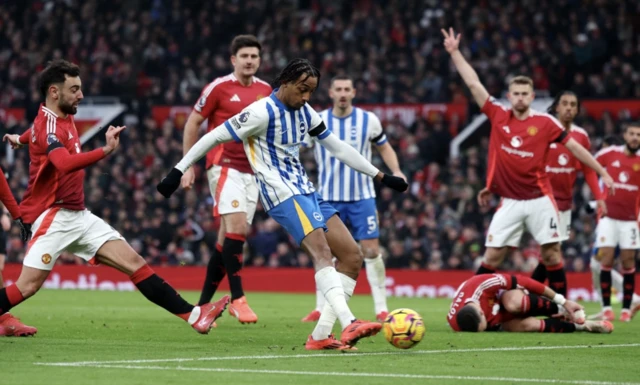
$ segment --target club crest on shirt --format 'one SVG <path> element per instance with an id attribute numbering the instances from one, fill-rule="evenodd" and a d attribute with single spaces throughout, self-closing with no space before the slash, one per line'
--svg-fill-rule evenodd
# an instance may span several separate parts
<path id="1" fill-rule="evenodd" d="M 640 164 L 634 164 L 632 167 L 635 172 L 639 171 L 640 169 Z"/>
<path id="2" fill-rule="evenodd" d="M 50 145 L 54 143 L 59 142 L 59 141 L 56 135 L 52 133 L 51 133 L 47 135 L 47 144 Z"/>
<path id="3" fill-rule="evenodd" d="M 304 134 L 306 127 L 304 122 L 302 120 L 300 123 L 299 132 L 302 134 Z"/>
<path id="4" fill-rule="evenodd" d="M 250 115 L 249 111 L 245 111 L 241 113 L 238 118 L 240 123 L 245 123 L 247 122 Z"/>
<path id="5" fill-rule="evenodd" d="M 534 126 L 530 126 L 527 130 L 527 133 L 531 136 L 535 136 L 538 132 L 538 128 Z"/>

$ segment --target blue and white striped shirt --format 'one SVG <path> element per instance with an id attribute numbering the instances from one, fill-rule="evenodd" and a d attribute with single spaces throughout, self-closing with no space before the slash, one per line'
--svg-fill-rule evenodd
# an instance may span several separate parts
<path id="1" fill-rule="evenodd" d="M 254 171 L 260 194 L 262 204 L 267 211 L 294 195 L 303 195 L 315 192 L 314 187 L 310 181 L 299 159 L 299 147 L 312 130 L 321 124 L 322 120 L 316 111 L 307 104 L 298 110 L 290 109 L 277 99 L 274 92 L 268 97 L 263 98 L 248 106 L 239 114 L 228 120 L 224 124 L 236 141 L 243 141 L 248 160 Z M 329 134 L 331 130 L 327 129 L 317 137 L 324 140 Z"/>
<path id="2" fill-rule="evenodd" d="M 305 143 L 306 147 L 314 147 L 314 153 L 318 168 L 318 190 L 324 200 L 346 202 L 375 198 L 375 191 L 372 178 L 357 172 L 338 160 L 322 146 L 314 146 L 315 138 L 308 137 Z M 331 108 L 321 112 L 320 116 L 325 123 L 328 129 L 363 155 L 367 160 L 371 161 L 372 152 L 371 143 L 382 145 L 388 141 L 383 131 L 380 121 L 374 113 L 353 106 L 352 113 L 345 117 L 334 117 Z"/>

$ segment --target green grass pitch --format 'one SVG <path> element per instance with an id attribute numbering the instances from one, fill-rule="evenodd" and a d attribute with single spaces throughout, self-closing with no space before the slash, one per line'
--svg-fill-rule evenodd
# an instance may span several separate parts
<path id="1" fill-rule="evenodd" d="M 315 304 L 314 296 L 307 295 L 248 293 L 248 300 L 259 317 L 259 324 L 243 326 L 226 313 L 208 336 L 199 335 L 181 320 L 147 302 L 139 293 L 44 290 L 12 311 L 26 323 L 40 328 L 37 336 L 30 338 L 0 338 L 0 385 L 45 384 L 50 385 L 101 384 L 260 384 L 388 384 L 402 381 L 420 384 L 588 384 L 595 385 L 640 384 L 640 320 L 626 324 L 616 322 L 614 334 L 511 334 L 503 333 L 453 334 L 445 321 L 449 300 L 393 298 L 389 301 L 390 309 L 405 307 L 414 309 L 423 316 L 428 329 L 424 341 L 408 351 L 398 350 L 386 342 L 382 334 L 360 341 L 357 352 L 344 353 L 331 351 L 307 352 L 303 346 L 314 325 L 299 321 Z M 372 300 L 367 296 L 355 296 L 350 303 L 357 317 L 373 319 Z M 187 292 L 184 297 L 192 301 L 197 300 L 197 293 Z M 587 304 L 588 314 L 597 311 L 596 304 Z"/>

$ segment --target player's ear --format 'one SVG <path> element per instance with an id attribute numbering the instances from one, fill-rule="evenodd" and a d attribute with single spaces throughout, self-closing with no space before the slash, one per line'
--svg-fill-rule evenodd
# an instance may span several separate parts
<path id="1" fill-rule="evenodd" d="M 234 67 L 235 67 L 237 59 L 236 55 L 232 55 L 231 58 L 231 62 Z"/>
<path id="2" fill-rule="evenodd" d="M 61 91 L 59 86 L 55 84 L 52 84 L 49 86 L 48 93 L 54 100 L 58 100 L 60 96 L 60 91 Z"/>

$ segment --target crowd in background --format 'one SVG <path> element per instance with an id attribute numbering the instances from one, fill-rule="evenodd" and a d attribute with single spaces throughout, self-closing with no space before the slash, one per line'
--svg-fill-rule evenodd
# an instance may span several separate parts
<path id="1" fill-rule="evenodd" d="M 212 216 L 211 199 L 202 164 L 198 164 L 196 187 L 166 200 L 155 191 L 156 182 L 182 157 L 182 130 L 169 120 L 158 125 L 149 113 L 153 105 L 190 105 L 196 100 L 202 87 L 216 77 L 230 72 L 228 43 L 236 33 L 253 33 L 263 42 L 262 65 L 258 76 L 268 81 L 293 57 L 307 57 L 320 68 L 324 79 L 313 97 L 313 104 L 328 105 L 327 78 L 343 72 L 356 78 L 357 103 L 412 103 L 445 102 L 468 103 L 468 94 L 442 48 L 441 27 L 451 26 L 464 33 L 463 50 L 492 95 L 501 95 L 510 76 L 528 73 L 534 80 L 537 92 L 553 94 L 568 87 L 584 98 L 640 98 L 639 64 L 640 60 L 640 3 L 630 0 L 613 2 L 565 0 L 481 1 L 353 1 L 336 6 L 315 1 L 228 1 L 192 2 L 155 0 L 67 1 L 32 1 L 0 5 L 0 107 L 26 108 L 25 121 L 0 121 L 2 132 L 23 133 L 37 110 L 40 98 L 35 89 L 35 75 L 49 59 L 62 57 L 81 65 L 85 96 L 118 96 L 128 107 L 124 118 L 130 123 L 118 152 L 88 169 L 85 183 L 87 207 L 120 231 L 151 264 L 207 264 L 219 224 Z M 449 158 L 452 124 L 461 129 L 467 122 L 450 122 L 442 115 L 430 115 L 405 126 L 400 119 L 382 120 L 385 131 L 400 158 L 411 185 L 409 193 L 399 195 L 385 188 L 377 192 L 382 244 L 388 267 L 433 270 L 475 268 L 484 250 L 484 235 L 494 209 L 479 209 L 474 196 L 484 185 L 488 138 L 481 138 L 465 149 L 459 158 Z M 259 206 L 244 258 L 248 266 L 311 266 L 310 258 L 296 247 L 286 233 Z M 595 219 L 583 208 L 590 195 L 580 179 L 576 191 L 573 233 L 563 247 L 569 270 L 583 271 L 588 263 Z M 5 147 L 0 147 L 2 167 L 17 198 L 21 200 L 27 181 L 28 150 L 15 151 L 12 163 Z M 628 112 L 591 119 L 583 110 L 576 121 L 590 133 L 595 151 L 604 136 L 619 133 L 619 125 L 629 118 Z M 512 251 L 503 268 L 527 271 L 537 263 L 538 245 L 526 237 L 522 249 Z M 25 251 L 14 228 L 7 238 L 9 261 L 20 261 Z M 302 154 L 304 166 L 314 179 L 316 166 L 311 153 Z M 102 144 L 104 132 L 85 145 L 86 150 Z M 74 256 L 64 254 L 58 263 L 78 263 Z"/>

